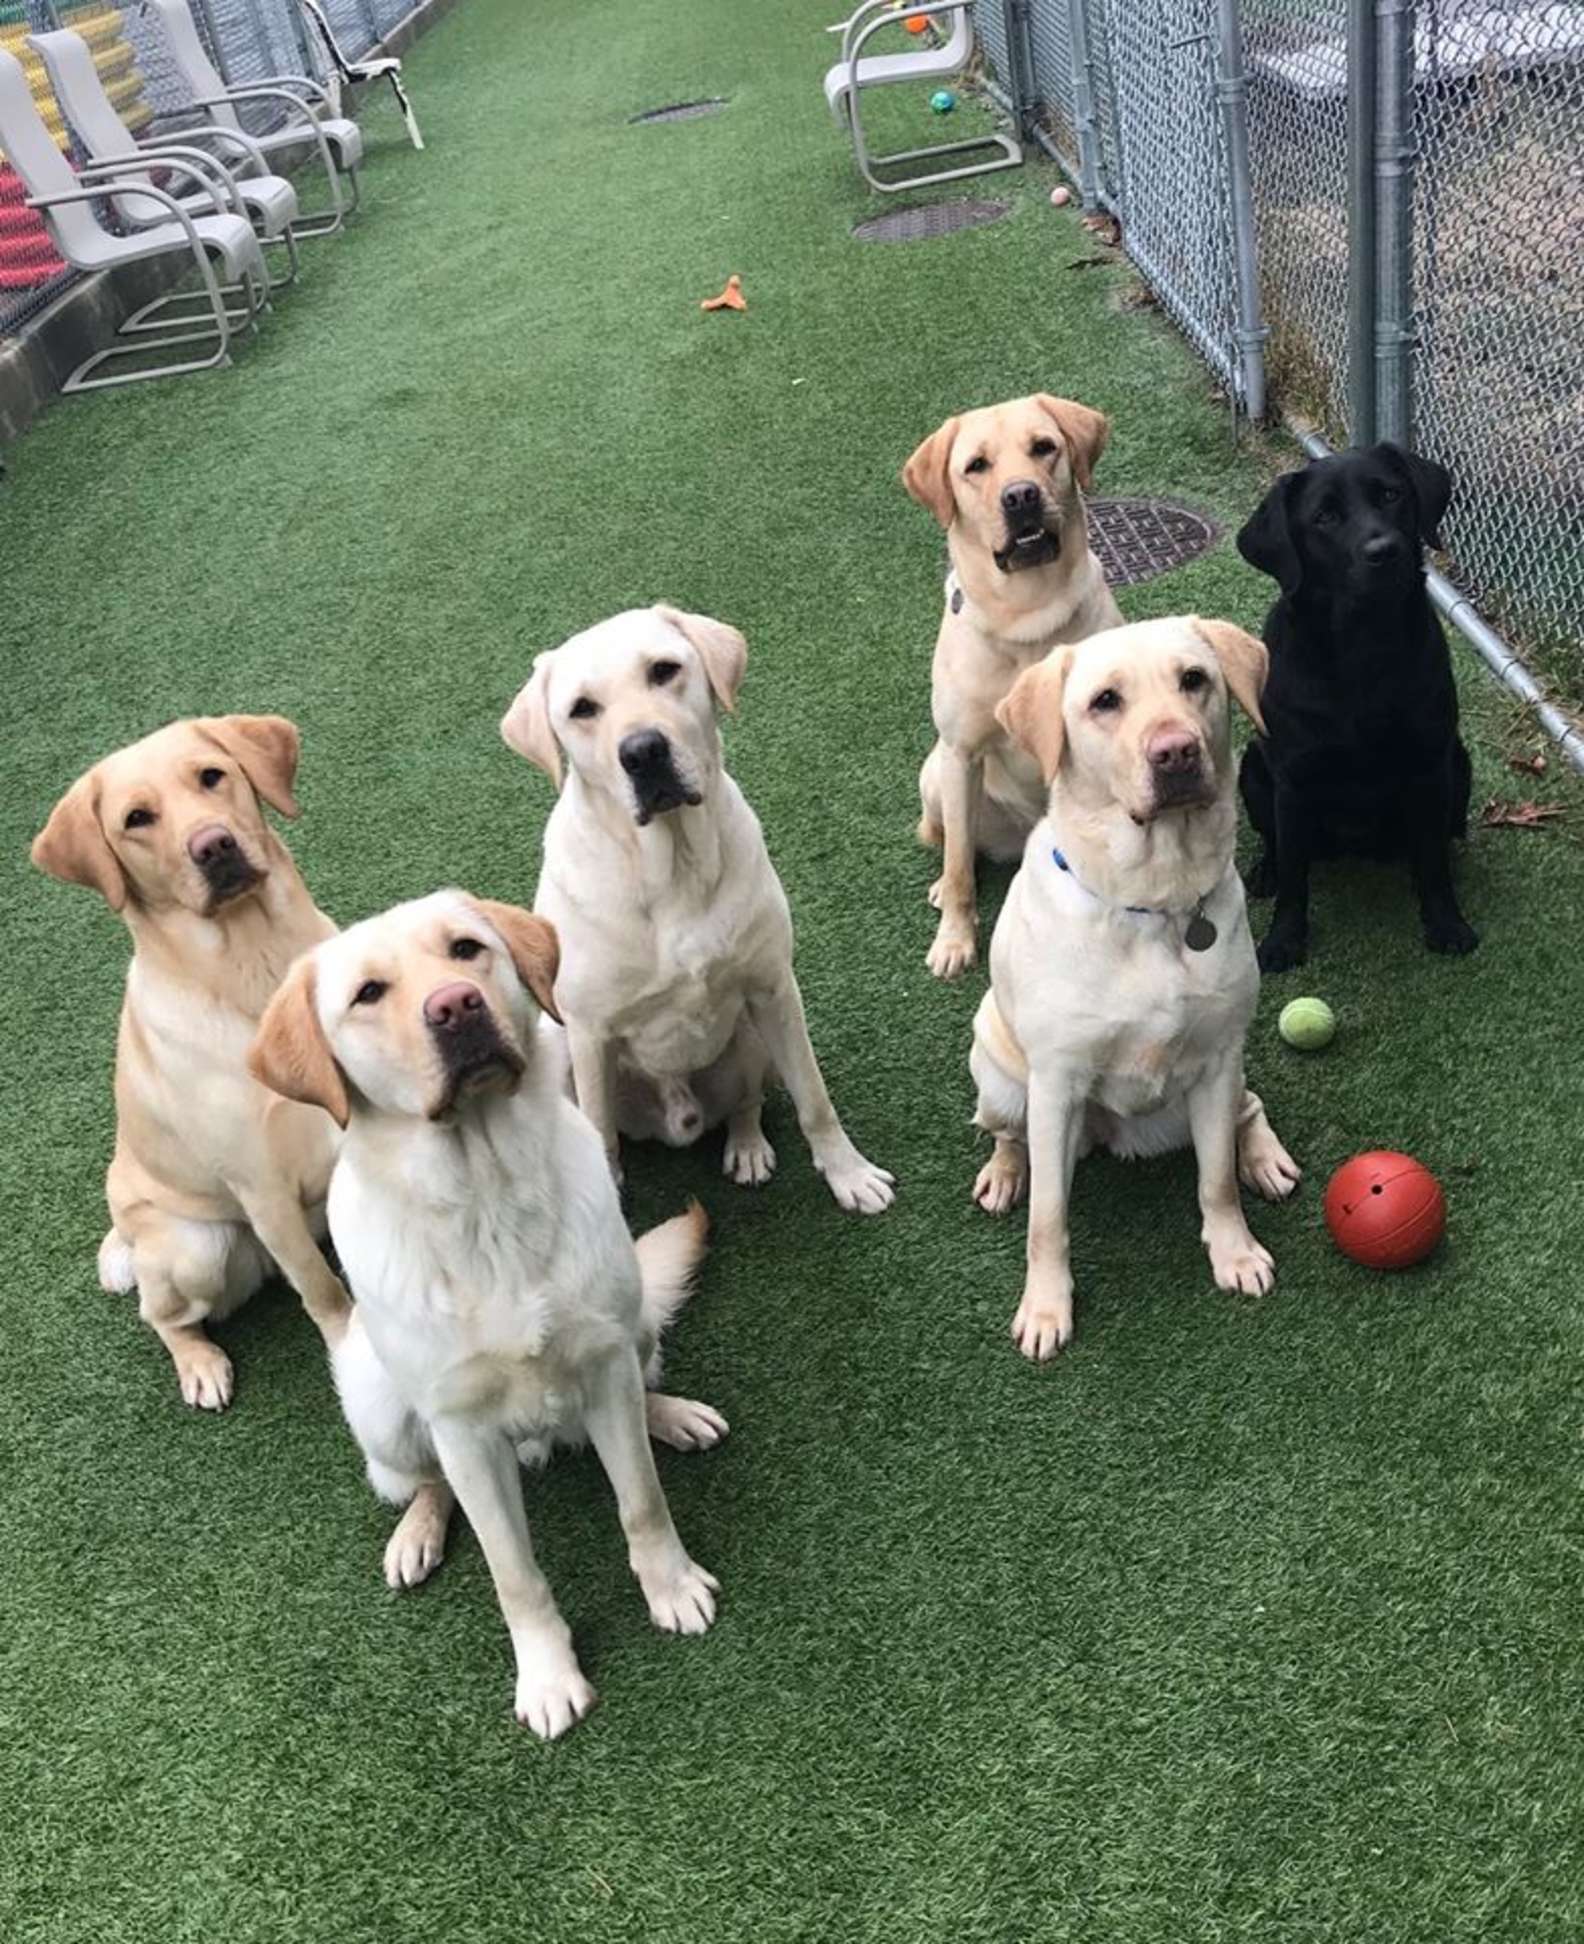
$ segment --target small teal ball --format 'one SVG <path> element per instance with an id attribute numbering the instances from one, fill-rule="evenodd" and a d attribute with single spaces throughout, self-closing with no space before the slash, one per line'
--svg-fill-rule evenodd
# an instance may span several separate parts
<path id="1" fill-rule="evenodd" d="M 1278 1032 L 1287 1044 L 1299 1050 L 1314 1051 L 1326 1047 L 1336 1033 L 1336 1020 L 1332 1009 L 1321 999 L 1314 997 L 1300 997 L 1292 1000 L 1283 1008 L 1278 1020 Z"/>
<path id="2" fill-rule="evenodd" d="M 957 104 L 957 97 L 951 90 L 942 89 L 935 92 L 930 99 L 930 106 L 936 114 L 945 114 L 951 112 Z"/>

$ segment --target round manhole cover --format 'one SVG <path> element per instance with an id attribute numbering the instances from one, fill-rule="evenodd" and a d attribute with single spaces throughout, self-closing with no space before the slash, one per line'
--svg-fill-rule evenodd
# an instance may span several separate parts
<path id="1" fill-rule="evenodd" d="M 708 97 L 658 107 L 629 117 L 629 123 L 646 124 L 685 121 L 704 117 L 719 112 L 726 104 L 725 97 Z"/>
<path id="2" fill-rule="evenodd" d="M 859 241 L 902 242 L 920 240 L 992 223 L 1009 213 L 1010 205 L 1002 201 L 964 199 L 897 210 L 860 222 L 852 229 L 852 236 Z"/>
<path id="3" fill-rule="evenodd" d="M 1152 578 L 1206 552 L 1218 538 L 1218 528 L 1205 517 L 1171 501 L 1144 499 L 1095 499 L 1087 504 L 1090 543 L 1111 586 L 1128 585 Z"/>

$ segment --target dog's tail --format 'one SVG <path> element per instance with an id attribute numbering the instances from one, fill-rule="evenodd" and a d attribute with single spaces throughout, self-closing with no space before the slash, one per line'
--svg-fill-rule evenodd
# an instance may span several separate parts
<path id="1" fill-rule="evenodd" d="M 130 1292 L 136 1288 L 135 1256 L 132 1247 L 113 1226 L 102 1239 L 98 1254 L 98 1275 L 101 1287 L 108 1293 L 121 1294 Z"/>
<path id="2" fill-rule="evenodd" d="M 693 1279 L 708 1246 L 709 1218 L 701 1203 L 692 1199 L 684 1213 L 653 1228 L 635 1240 L 642 1281 L 641 1302 L 646 1329 L 658 1339 L 691 1294 Z"/>
<path id="3" fill-rule="evenodd" d="M 653 1228 L 635 1240 L 641 1275 L 642 1344 L 645 1384 L 652 1390 L 658 1386 L 661 1369 L 661 1335 L 691 1294 L 693 1279 L 707 1249 L 710 1224 L 705 1208 L 694 1198 L 684 1213 Z"/>

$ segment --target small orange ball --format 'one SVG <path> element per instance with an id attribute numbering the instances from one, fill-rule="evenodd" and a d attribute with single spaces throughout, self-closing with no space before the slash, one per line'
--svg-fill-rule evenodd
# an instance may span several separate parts
<path id="1" fill-rule="evenodd" d="M 1402 1269 L 1424 1261 L 1442 1240 L 1447 1222 L 1444 1192 L 1430 1171 L 1408 1154 L 1392 1151 L 1370 1151 L 1354 1157 L 1334 1173 L 1324 1195 L 1324 1216 L 1332 1238 L 1343 1253 L 1364 1266 L 1384 1270 Z"/>
<path id="2" fill-rule="evenodd" d="M 923 34 L 929 27 L 930 23 L 927 15 L 915 14 L 906 17 L 904 23 L 907 32 L 914 35 Z"/>

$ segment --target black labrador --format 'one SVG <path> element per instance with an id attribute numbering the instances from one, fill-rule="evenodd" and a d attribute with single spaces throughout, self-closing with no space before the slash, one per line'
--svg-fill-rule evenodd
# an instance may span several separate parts
<path id="1" fill-rule="evenodd" d="M 1448 648 L 1425 586 L 1421 546 L 1432 540 L 1449 500 L 1451 479 L 1441 466 L 1389 443 L 1339 453 L 1279 478 L 1236 538 L 1244 558 L 1276 579 L 1282 591 L 1264 626 L 1271 667 L 1261 702 L 1267 733 L 1248 747 L 1240 771 L 1240 793 L 1264 849 L 1248 880 L 1252 896 L 1276 896 L 1274 916 L 1258 952 L 1262 971 L 1279 972 L 1302 963 L 1307 953 L 1310 861 L 1338 856 L 1407 857 L 1417 892 L 1426 944 L 1442 953 L 1470 953 L 1479 939 L 1458 908 L 1451 878 L 1450 842 L 1466 834 L 1471 764 L 1457 729 L 1458 712 Z"/>

